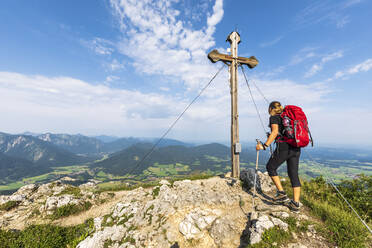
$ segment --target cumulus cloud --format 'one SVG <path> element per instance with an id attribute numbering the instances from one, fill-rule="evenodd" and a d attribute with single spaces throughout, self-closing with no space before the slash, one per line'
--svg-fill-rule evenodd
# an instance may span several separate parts
<path id="1" fill-rule="evenodd" d="M 207 14 L 207 20 L 202 28 L 195 30 L 189 26 L 186 21 L 179 17 L 180 13 L 174 6 L 175 1 L 171 0 L 147 1 L 111 0 L 112 9 L 120 25 L 123 34 L 123 38 L 118 46 L 119 52 L 127 56 L 133 60 L 133 65 L 139 73 L 156 74 L 178 78 L 184 81 L 187 88 L 196 88 L 208 78 L 213 67 L 206 58 L 208 49 L 211 49 L 215 44 L 213 36 L 216 26 L 223 18 L 223 0 L 216 0 L 212 8 L 211 13 Z"/>
<path id="2" fill-rule="evenodd" d="M 1 105 L 3 131 L 16 133 L 23 132 L 26 122 L 28 129 L 37 132 L 43 132 L 47 131 L 92 134 L 113 134 L 127 136 L 161 136 L 165 130 L 183 110 L 195 94 L 179 97 L 173 96 L 166 91 L 159 93 L 142 93 L 138 91 L 111 88 L 102 84 L 93 85 L 78 79 L 67 77 L 48 77 L 37 75 L 27 75 L 9 72 L 0 72 L 0 97 L 5 104 Z M 174 135 L 179 138 L 189 140 L 193 137 L 199 137 L 199 139 L 224 140 L 229 139 L 230 111 L 230 93 L 226 70 L 205 92 L 199 100 L 193 105 L 174 129 Z M 322 84 L 303 85 L 289 80 L 278 80 L 272 81 L 256 80 L 256 82 L 269 100 L 278 100 L 286 104 L 298 104 L 306 108 L 311 109 L 324 100 L 330 89 Z M 240 119 L 243 126 L 253 129 L 248 133 L 242 131 L 242 138 L 259 135 L 261 131 L 258 127 L 257 116 L 247 89 L 240 81 L 239 93 Z M 262 113 L 266 116 L 267 104 L 253 87 L 253 93 Z"/>
<path id="3" fill-rule="evenodd" d="M 17 126 L 23 130 L 26 122 L 28 128 L 43 131 L 48 130 L 52 128 L 85 132 L 90 128 L 94 128 L 102 131 L 109 129 L 113 130 L 118 129 L 128 130 L 130 123 L 140 122 L 144 120 L 157 119 L 167 119 L 172 117 L 178 113 L 184 101 L 170 96 L 151 93 L 145 94 L 140 92 L 121 89 L 115 89 L 102 85 L 92 85 L 86 82 L 76 79 L 68 77 L 48 77 L 36 75 L 25 75 L 17 73 L 5 72 L 0 72 L 0 96 L 3 102 L 8 104 L 0 106 L 2 115 L 4 113 L 3 126 L 7 129 L 13 129 Z M 129 127 L 134 129 L 138 126 L 133 125 Z M 173 105 L 176 101 L 180 105 Z"/>

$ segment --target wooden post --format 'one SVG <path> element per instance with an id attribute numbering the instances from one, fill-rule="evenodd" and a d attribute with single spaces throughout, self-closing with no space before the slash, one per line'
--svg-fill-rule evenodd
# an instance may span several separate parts
<path id="1" fill-rule="evenodd" d="M 227 41 L 231 43 L 231 55 L 221 54 L 216 50 L 211 51 L 208 56 L 211 62 L 215 63 L 219 61 L 223 61 L 225 63 L 229 63 L 230 80 L 231 100 L 231 151 L 232 173 L 232 177 L 239 178 L 240 174 L 240 167 L 239 154 L 241 151 L 241 146 L 239 142 L 239 136 L 238 113 L 238 94 L 237 73 L 237 69 L 239 64 L 246 65 L 251 69 L 255 67 L 258 63 L 257 59 L 253 56 L 249 57 L 251 58 L 238 57 L 238 45 L 240 42 L 240 35 L 234 31 L 227 37 Z"/>
<path id="2" fill-rule="evenodd" d="M 238 62 L 237 64 L 238 43 L 240 42 L 240 37 L 237 32 L 233 32 L 228 36 L 227 41 L 229 41 L 231 45 L 231 55 L 233 59 L 230 65 L 230 78 L 231 100 L 231 149 L 232 171 L 232 177 L 239 178 L 240 174 L 240 168 L 239 151 L 237 151 L 239 143 L 238 106 L 238 97 L 237 90 L 238 92 L 237 77 Z"/>

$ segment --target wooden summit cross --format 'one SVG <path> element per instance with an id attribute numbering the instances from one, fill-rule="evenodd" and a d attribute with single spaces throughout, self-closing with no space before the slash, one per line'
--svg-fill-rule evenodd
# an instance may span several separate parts
<path id="1" fill-rule="evenodd" d="M 232 177 L 239 178 L 240 174 L 240 169 L 239 154 L 241 151 L 241 145 L 239 142 L 238 110 L 237 87 L 237 68 L 239 64 L 246 65 L 251 69 L 255 67 L 258 63 L 258 60 L 253 56 L 249 57 L 251 58 L 239 57 L 237 55 L 237 49 L 240 42 L 240 35 L 234 31 L 227 37 L 227 41 L 231 44 L 231 55 L 223 54 L 219 53 L 216 49 L 212 51 L 207 55 L 211 62 L 215 63 L 219 61 L 223 62 L 229 66 L 230 78 L 231 100 L 231 149 L 232 171 Z"/>

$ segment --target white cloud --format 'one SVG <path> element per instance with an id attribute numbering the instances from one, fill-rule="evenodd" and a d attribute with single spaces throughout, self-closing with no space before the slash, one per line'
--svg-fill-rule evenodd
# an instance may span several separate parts
<path id="1" fill-rule="evenodd" d="M 364 131 L 369 129 L 372 122 L 372 114 L 370 109 L 344 106 L 342 108 L 330 110 L 324 109 L 310 116 L 310 127 L 315 143 L 318 147 L 320 142 L 325 142 L 335 144 L 345 144 L 349 145 L 353 144 L 362 145 L 370 145 L 370 141 L 372 138 L 372 133 Z M 358 121 L 347 121 L 346 116 L 357 116 Z"/>
<path id="2" fill-rule="evenodd" d="M 68 77 L 48 77 L 37 75 L 27 75 L 9 72 L 0 72 L 0 97 L 5 104 L 0 105 L 2 116 L 2 131 L 14 133 L 24 132 L 26 122 L 27 129 L 36 132 L 43 132 L 47 131 L 65 133 L 102 134 L 112 134 L 126 136 L 160 136 L 184 109 L 190 101 L 197 94 L 193 93 L 188 97 L 182 96 L 182 98 L 173 96 L 166 91 L 162 93 L 143 93 L 131 90 L 116 89 L 103 85 L 92 85 L 84 81 Z M 219 80 L 213 83 L 190 109 L 172 131 L 171 136 L 189 140 L 196 136 L 198 139 L 225 140 L 229 139 L 230 113 L 230 94 L 227 71 L 226 70 L 219 76 Z M 313 109 L 324 100 L 330 90 L 322 84 L 302 85 L 289 80 L 279 80 L 271 81 L 257 80 L 256 83 L 261 89 L 269 100 L 278 100 L 285 104 L 297 104 L 309 109 Z M 259 123 L 246 86 L 240 80 L 239 95 L 239 111 L 242 128 L 242 138 L 249 139 L 253 135 L 261 135 Z M 267 119 L 267 104 L 253 87 L 253 93 L 265 120 Z M 245 132 L 247 126 L 251 128 L 250 132 Z"/>
<path id="3" fill-rule="evenodd" d="M 310 69 L 310 70 L 305 73 L 304 77 L 306 78 L 310 77 L 314 75 L 319 71 L 322 70 L 323 66 L 323 64 L 314 64 Z"/>
<path id="4" fill-rule="evenodd" d="M 97 37 L 92 40 L 87 41 L 85 40 L 81 40 L 82 44 L 94 51 L 96 54 L 103 55 L 110 55 L 113 53 L 114 49 L 114 43 L 108 40 L 101 38 Z"/>
<path id="5" fill-rule="evenodd" d="M 318 49 L 314 47 L 305 47 L 300 50 L 293 56 L 292 57 L 289 63 L 289 65 L 296 65 L 301 63 L 306 60 L 314 57 L 318 55 L 314 51 Z"/>
<path id="6" fill-rule="evenodd" d="M 332 53 L 324 56 L 323 58 L 322 56 L 321 63 L 326 63 L 326 62 L 340 58 L 344 57 L 343 56 L 343 51 L 339 51 Z"/>
<path id="7" fill-rule="evenodd" d="M 125 68 L 124 64 L 120 62 L 116 59 L 113 59 L 110 63 L 106 63 L 104 64 L 106 68 L 110 71 L 117 71 L 122 69 Z"/>
<path id="8" fill-rule="evenodd" d="M 302 10 L 295 16 L 294 21 L 300 29 L 301 28 L 307 26 L 324 22 L 327 22 L 337 26 L 337 28 L 343 28 L 346 24 L 350 22 L 350 17 L 346 13 L 347 9 L 363 1 L 359 0 L 334 1 L 317 0 L 319 1 L 313 1 L 306 7 Z"/>
<path id="9" fill-rule="evenodd" d="M 314 75 L 323 69 L 324 64 L 330 61 L 343 57 L 343 53 L 342 51 L 339 51 L 329 54 L 326 55 L 321 58 L 320 62 L 317 63 L 313 65 L 312 66 L 305 74 L 304 77 L 306 78 L 310 77 Z"/>
<path id="10" fill-rule="evenodd" d="M 112 75 L 108 76 L 107 75 L 105 82 L 109 82 L 107 83 L 114 81 L 121 79 L 120 78 L 120 77 Z"/>
<path id="11" fill-rule="evenodd" d="M 92 129 L 99 130 L 99 134 L 108 130 L 115 131 L 119 133 L 135 131 L 142 128 L 148 129 L 151 125 L 140 122 L 153 119 L 167 120 L 180 112 L 184 101 L 170 96 L 151 93 L 147 94 L 136 91 L 110 88 L 104 85 L 93 85 L 77 79 L 66 77 L 56 77 L 52 78 L 36 75 L 32 76 L 8 72 L 0 72 L 0 97 L 4 103 L 0 108 L 3 118 L 2 125 L 4 129 L 16 132 L 24 130 L 27 122 L 27 128 L 44 132 L 52 128 L 64 132 L 80 132 L 85 133 Z M 176 101 L 180 105 L 174 105 Z"/>
<path id="12" fill-rule="evenodd" d="M 167 91 L 166 92 L 170 91 L 170 88 L 166 87 L 160 87 L 159 89 L 163 91 Z"/>
<path id="13" fill-rule="evenodd" d="M 274 45 L 280 41 L 283 37 L 284 36 L 280 36 L 270 41 L 261 43 L 260 46 L 261 47 L 268 47 Z"/>
<path id="14" fill-rule="evenodd" d="M 213 67 L 206 58 L 208 49 L 211 49 L 215 44 L 213 37 L 216 25 L 220 22 L 223 17 L 223 0 L 216 0 L 211 13 L 206 13 L 208 17 L 205 25 L 197 31 L 188 26 L 187 21 L 179 19 L 180 11 L 174 8 L 173 3 L 178 2 L 173 0 L 147 1 L 111 0 L 111 4 L 114 14 L 117 18 L 121 28 L 124 37 L 118 46 L 121 53 L 129 57 L 133 60 L 133 65 L 139 73 L 156 74 L 178 78 L 184 81 L 188 88 L 196 88 L 206 81 L 211 76 L 210 72 L 214 70 Z"/>
<path id="15" fill-rule="evenodd" d="M 337 28 L 343 28 L 346 24 L 350 22 L 350 17 L 348 16 L 346 16 L 340 19 L 336 20 L 336 24 Z"/>
<path id="16" fill-rule="evenodd" d="M 327 81 L 330 81 L 348 76 L 354 74 L 361 72 L 366 72 L 372 69 L 372 59 L 368 59 L 363 62 L 344 70 L 336 72 L 333 77 L 328 79 Z"/>

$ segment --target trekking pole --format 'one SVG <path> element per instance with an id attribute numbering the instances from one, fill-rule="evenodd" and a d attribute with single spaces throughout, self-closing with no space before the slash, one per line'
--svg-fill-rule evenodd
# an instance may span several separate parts
<path id="1" fill-rule="evenodd" d="M 252 202 L 253 206 L 253 211 L 255 211 L 255 205 L 256 189 L 257 176 L 258 168 L 259 154 L 259 150 L 257 150 L 256 161 L 255 175 L 254 178 L 254 193 Z M 261 143 L 259 139 L 256 139 L 258 145 L 259 144 Z"/>

